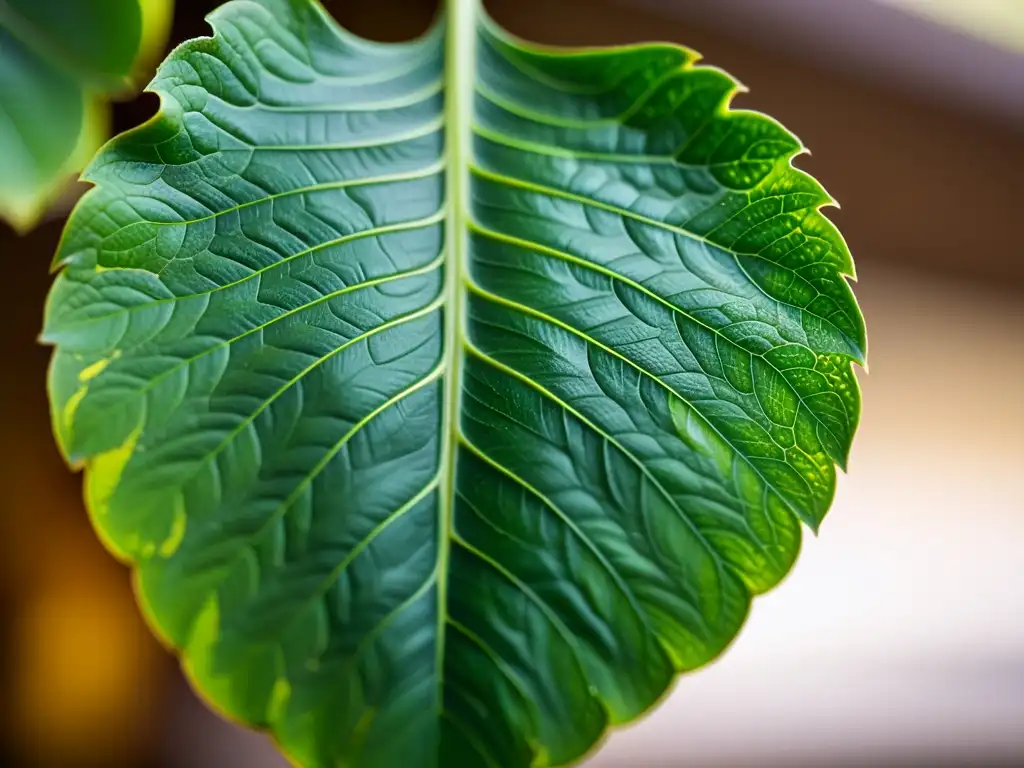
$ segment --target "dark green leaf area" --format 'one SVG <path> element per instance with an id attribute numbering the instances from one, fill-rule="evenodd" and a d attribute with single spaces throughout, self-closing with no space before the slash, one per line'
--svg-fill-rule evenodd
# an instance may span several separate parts
<path id="1" fill-rule="evenodd" d="M 819 209 L 830 200 L 818 184 L 790 164 L 800 143 L 768 117 L 728 108 L 736 83 L 680 47 L 657 45 L 589 51 L 544 50 L 517 42 L 479 14 L 470 60 L 446 64 L 445 28 L 402 46 L 369 43 L 340 30 L 312 0 L 237 0 L 213 13 L 215 35 L 177 48 L 154 81 L 164 106 L 157 119 L 109 144 L 87 173 L 95 185 L 72 215 L 55 263 L 61 268 L 47 307 L 45 338 L 56 346 L 50 379 L 55 432 L 68 459 L 85 465 L 89 513 L 106 546 L 135 566 L 141 603 L 154 628 L 179 651 L 194 685 L 224 714 L 271 731 L 286 753 L 304 767 L 532 768 L 578 761 L 611 726 L 634 720 L 661 698 L 678 674 L 709 663 L 736 637 L 754 596 L 775 586 L 797 558 L 803 522 L 815 528 L 827 512 L 861 407 L 851 363 L 864 359 L 864 324 L 845 279 L 853 269 L 846 245 Z M 458 90 L 455 66 L 474 67 L 471 93 Z"/>

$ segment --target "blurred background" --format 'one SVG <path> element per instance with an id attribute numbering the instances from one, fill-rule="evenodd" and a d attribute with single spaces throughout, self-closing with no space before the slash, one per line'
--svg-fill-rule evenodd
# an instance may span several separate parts
<path id="1" fill-rule="evenodd" d="M 757 601 L 745 631 L 721 661 L 681 681 L 662 705 L 642 722 L 614 734 L 587 768 L 705 766 L 1024 765 L 1024 0 L 488 0 L 487 7 L 509 30 L 542 43 L 591 44 L 663 39 L 688 44 L 741 79 L 751 90 L 735 103 L 767 111 L 796 132 L 815 153 L 798 159 L 845 207 L 830 212 L 851 245 L 860 272 L 856 289 L 869 323 L 871 374 L 863 376 L 864 416 L 849 468 L 819 537 L 807 537 L 802 557 L 782 588 Z M 44 382 L 48 351 L 35 343 L 62 213 L 61 209 L 25 238 L 0 227 L 0 259 L 5 287 L 0 327 L 0 716 L 0 758 L 18 767 L 282 768 L 285 764 L 262 736 L 242 731 L 210 714 L 188 689 L 173 658 L 152 639 L 137 614 L 127 571 L 106 554 L 91 530 L 81 503 L 80 478 L 66 471 L 51 440 Z M 402 40 L 424 30 L 435 11 L 431 0 L 335 0 L 327 5 L 347 27 L 372 38 Z M 178 0 L 171 43 L 208 32 L 202 19 L 215 0 Z M 117 131 L 138 124 L 156 110 L 156 98 L 146 96 L 114 108 Z"/>

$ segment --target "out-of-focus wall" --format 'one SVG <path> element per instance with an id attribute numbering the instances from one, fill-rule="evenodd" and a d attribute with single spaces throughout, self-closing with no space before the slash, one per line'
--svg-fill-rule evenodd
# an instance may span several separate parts
<path id="1" fill-rule="evenodd" d="M 1024 600 L 1018 594 L 1024 533 L 1024 439 L 1024 248 L 1020 244 L 1024 132 L 1017 126 L 897 94 L 879 77 L 859 79 L 777 49 L 766 49 L 686 20 L 685 14 L 659 16 L 594 0 L 494 0 L 487 5 L 511 30 L 543 42 L 606 43 L 658 38 L 685 42 L 742 79 L 752 89 L 737 104 L 769 111 L 795 131 L 815 153 L 799 159 L 845 206 L 831 214 L 847 235 L 860 269 L 859 294 L 869 322 L 871 375 L 863 378 L 865 419 L 836 503 L 818 538 L 808 536 L 797 568 L 778 591 L 758 600 L 746 630 L 719 663 L 683 680 L 661 707 L 638 725 L 614 735 L 592 764 L 596 768 L 695 765 L 982 764 L 1024 762 Z M 165 768 L 266 768 L 284 766 L 262 739 L 216 720 L 187 690 L 172 658 L 149 636 L 135 610 L 127 572 L 104 552 L 92 534 L 80 501 L 79 478 L 67 472 L 51 442 L 44 386 L 47 351 L 35 343 L 59 226 L 51 223 L 24 239 L 0 230 L 0 264 L 6 288 L 0 311 L 0 627 L 0 756 L 19 766 L 161 766 Z M 422 31 L 433 13 L 428 0 L 336 0 L 331 6 L 349 27 L 378 38 L 397 39 Z M 201 18 L 213 1 L 179 0 L 175 39 L 207 32 Z M 151 97 L 118 109 L 121 128 L 142 122 L 156 106 Z"/>

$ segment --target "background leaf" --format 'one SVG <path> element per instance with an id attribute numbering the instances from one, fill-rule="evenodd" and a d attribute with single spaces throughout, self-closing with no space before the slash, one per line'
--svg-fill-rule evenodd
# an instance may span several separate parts
<path id="1" fill-rule="evenodd" d="M 83 81 L 93 83 L 102 89 L 119 87 L 130 72 L 138 52 L 142 29 L 142 11 L 139 0 L 76 0 L 70 3 L 65 0 L 6 0 L 0 8 L 0 23 L 30 45 L 42 56 L 62 67 Z"/>
<path id="2" fill-rule="evenodd" d="M 26 228 L 36 216 L 39 202 L 50 198 L 76 165 L 80 168 L 99 148 L 96 138 L 83 140 L 83 135 L 101 137 L 105 132 L 106 116 L 102 108 L 82 91 L 75 79 L 41 59 L 4 28 L 0 27 L 0 180 L 0 211 L 19 228 Z M 102 126 L 98 131 L 83 127 L 92 125 Z M 82 151 L 75 151 L 81 143 Z"/>
<path id="3" fill-rule="evenodd" d="M 133 79 L 145 75 L 166 42 L 173 0 L 82 0 L 71 3 L 60 0 L 7 0 L 0 4 L 0 214 L 20 231 L 29 230 L 67 184 L 71 176 L 81 170 L 107 138 L 109 127 L 107 96 L 133 92 Z"/>
<path id="4" fill-rule="evenodd" d="M 791 566 L 800 545 L 800 519 L 816 528 L 826 512 L 860 412 L 852 361 L 863 361 L 864 324 L 845 280 L 853 267 L 843 240 L 818 210 L 830 200 L 818 184 L 789 164 L 801 144 L 768 117 L 727 108 L 738 86 L 682 48 L 658 45 L 585 51 L 544 50 L 522 44 L 475 14 L 475 3 L 455 3 L 449 25 L 402 46 L 369 43 L 340 30 L 311 0 L 236 0 L 212 14 L 215 36 L 179 47 L 159 71 L 160 116 L 108 146 L 86 173 L 95 184 L 70 220 L 57 260 L 62 269 L 48 303 L 45 339 L 57 345 L 50 380 L 55 432 L 69 459 L 86 464 L 89 511 L 109 549 L 136 565 L 140 600 L 154 628 L 182 653 L 186 671 L 219 710 L 270 730 L 301 765 L 550 765 L 575 761 L 612 725 L 635 719 L 658 699 L 678 673 L 707 663 L 735 637 L 754 595 L 773 587 Z"/>

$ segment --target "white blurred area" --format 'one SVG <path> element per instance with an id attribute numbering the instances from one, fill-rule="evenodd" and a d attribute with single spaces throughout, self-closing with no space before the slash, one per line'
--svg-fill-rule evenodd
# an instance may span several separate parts
<path id="1" fill-rule="evenodd" d="M 681 766 L 987 765 L 1024 763 L 1024 306 L 1019 297 L 867 262 L 856 287 L 868 321 L 870 375 L 863 376 L 864 414 L 847 475 L 841 477 L 836 501 L 817 538 L 809 534 L 795 569 L 777 590 L 756 600 L 750 619 L 733 646 L 714 665 L 682 678 L 664 702 L 641 722 L 613 733 L 586 768 L 674 768 Z M 263 738 L 217 720 L 183 695 L 181 729 L 192 734 L 189 742 L 169 745 L 183 768 L 282 768 L 286 765 Z"/>

